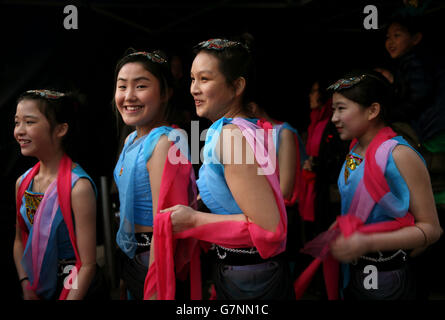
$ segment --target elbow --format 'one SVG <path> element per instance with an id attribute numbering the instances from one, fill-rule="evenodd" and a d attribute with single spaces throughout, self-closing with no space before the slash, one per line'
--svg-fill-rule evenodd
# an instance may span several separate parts
<path id="1" fill-rule="evenodd" d="M 437 242 L 441 237 L 443 233 L 443 230 L 439 224 L 436 229 L 435 235 L 434 242 Z"/>
<path id="2" fill-rule="evenodd" d="M 286 183 L 284 186 L 283 184 L 281 188 L 283 199 L 286 200 L 291 200 L 291 199 L 293 195 L 294 184 L 292 183 Z"/>
<path id="3" fill-rule="evenodd" d="M 440 225 L 436 225 L 429 233 L 428 236 L 427 246 L 431 245 L 438 241 L 442 235 L 443 234 L 443 230 Z"/>
<path id="4" fill-rule="evenodd" d="M 287 191 L 282 191 L 283 199 L 288 201 L 290 200 L 292 195 L 291 192 Z"/>

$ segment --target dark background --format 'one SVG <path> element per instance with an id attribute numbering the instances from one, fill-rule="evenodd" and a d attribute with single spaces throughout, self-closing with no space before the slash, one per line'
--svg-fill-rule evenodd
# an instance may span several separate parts
<path id="1" fill-rule="evenodd" d="M 28 89 L 53 88 L 63 90 L 78 90 L 87 101 L 80 111 L 81 132 L 79 140 L 82 147 L 77 160 L 98 184 L 100 175 L 110 177 L 117 157 L 119 134 L 111 105 L 114 83 L 113 74 L 116 63 L 128 47 L 144 50 L 161 49 L 181 57 L 184 65 L 184 91 L 188 94 L 190 64 L 192 60 L 191 47 L 201 41 L 217 37 L 228 37 L 248 32 L 254 36 L 261 96 L 257 100 L 269 109 L 272 117 L 292 123 L 301 133 L 305 131 L 309 122 L 308 93 L 313 80 L 321 75 L 333 79 L 352 68 L 382 66 L 390 67 L 391 62 L 384 47 L 385 34 L 384 27 L 388 18 L 403 6 L 403 1 L 323 1 L 317 0 L 253 1 L 154 0 L 148 1 L 6 1 L 0 1 L 0 113 L 1 198 L 0 223 L 2 266 L 11 284 L 2 286 L 1 292 L 11 298 L 17 298 L 15 269 L 12 260 L 12 245 L 14 233 L 14 185 L 16 178 L 36 161 L 22 157 L 13 136 L 13 122 L 17 97 Z M 445 1 L 428 1 L 424 14 L 428 19 L 425 45 L 435 49 L 438 41 L 443 41 Z M 63 24 L 64 18 L 63 7 L 68 4 L 76 5 L 78 12 L 78 30 L 65 30 Z M 379 30 L 365 30 L 363 8 L 369 4 L 377 6 Z M 192 99 L 184 108 L 194 109 Z M 104 241 L 98 229 L 98 242 Z"/>

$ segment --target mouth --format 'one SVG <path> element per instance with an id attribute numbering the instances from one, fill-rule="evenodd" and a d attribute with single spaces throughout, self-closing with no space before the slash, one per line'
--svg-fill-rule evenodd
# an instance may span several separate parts
<path id="1" fill-rule="evenodd" d="M 23 139 L 19 139 L 17 140 L 19 144 L 21 147 L 25 147 L 31 143 L 31 140 Z"/>
<path id="2" fill-rule="evenodd" d="M 142 109 L 145 106 L 136 105 L 138 106 L 124 106 L 124 110 L 128 113 L 133 113 L 138 111 Z"/>
<path id="3" fill-rule="evenodd" d="M 197 107 L 201 106 L 204 102 L 205 101 L 201 100 L 196 99 L 194 100 L 195 102 L 195 106 Z"/>
<path id="4" fill-rule="evenodd" d="M 336 127 L 337 131 L 340 133 L 343 129 L 343 127 Z"/>

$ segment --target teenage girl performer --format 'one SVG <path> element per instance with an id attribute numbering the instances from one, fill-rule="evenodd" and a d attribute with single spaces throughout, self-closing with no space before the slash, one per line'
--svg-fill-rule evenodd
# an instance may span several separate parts
<path id="1" fill-rule="evenodd" d="M 203 155 L 204 157 L 197 182 L 201 198 L 211 213 L 200 212 L 186 206 L 180 205 L 165 209 L 164 213 L 170 214 L 174 235 L 178 238 L 194 238 L 214 244 L 215 259 L 213 278 L 217 299 L 287 299 L 293 297 L 288 266 L 281 254 L 285 250 L 287 227 L 287 221 L 285 207 L 276 170 L 275 146 L 267 133 L 272 126 L 256 119 L 250 119 L 248 115 L 248 103 L 254 101 L 252 94 L 254 89 L 253 62 L 249 48 L 245 43 L 223 39 L 210 39 L 197 45 L 191 71 L 191 93 L 194 98 L 198 116 L 207 118 L 213 122 L 207 134 Z"/>
<path id="2" fill-rule="evenodd" d="M 172 142 L 179 138 L 177 145 L 187 146 L 187 139 L 172 127 L 173 110 L 169 102 L 173 94 L 170 67 L 164 55 L 160 52 L 155 52 L 132 52 L 121 59 L 117 64 L 115 72 L 115 78 L 116 84 L 114 102 L 117 109 L 126 125 L 135 127 L 136 130 L 128 135 L 114 171 L 114 177 L 119 192 L 120 208 L 120 224 L 116 239 L 117 243 L 124 255 L 121 275 L 131 299 L 144 299 L 144 285 L 149 265 L 154 261 L 153 223 L 156 213 L 159 209 L 160 193 L 164 177 L 164 169 L 169 167 L 167 159 Z M 178 176 L 175 184 L 179 184 L 182 177 Z M 181 148 L 182 152 L 188 153 Z M 145 298 L 155 298 L 155 296 Z"/>
<path id="3" fill-rule="evenodd" d="M 20 282 L 22 286 L 24 299 L 84 299 L 96 273 L 96 203 L 94 182 L 78 164 L 72 162 L 66 153 L 66 148 L 73 142 L 69 140 L 73 130 L 73 119 L 75 99 L 68 94 L 46 90 L 30 90 L 19 96 L 15 120 L 14 135 L 19 144 L 23 155 L 36 157 L 39 161 L 35 166 L 18 178 L 16 187 L 17 199 L 17 218 L 16 237 L 14 243 L 14 258 Z"/>
<path id="4" fill-rule="evenodd" d="M 329 248 L 333 258 L 342 263 L 342 291 L 346 299 L 415 299 L 416 283 L 409 260 L 438 240 L 442 232 L 438 219 L 428 173 L 421 156 L 401 137 L 396 135 L 386 124 L 391 101 L 389 84 L 385 78 L 376 72 L 356 72 L 347 75 L 329 87 L 333 92 L 333 114 L 332 119 L 342 140 L 352 140 L 351 148 L 338 179 L 338 184 L 341 197 L 341 217 L 337 218 L 337 222 L 328 232 L 323 234 L 307 245 L 306 251 L 320 257 L 326 254 L 328 250 L 319 250 L 324 242 Z M 327 283 L 336 284 L 333 264 L 328 272 Z M 331 299 L 336 292 L 331 291 Z M 370 278 L 370 272 L 375 273 Z"/>

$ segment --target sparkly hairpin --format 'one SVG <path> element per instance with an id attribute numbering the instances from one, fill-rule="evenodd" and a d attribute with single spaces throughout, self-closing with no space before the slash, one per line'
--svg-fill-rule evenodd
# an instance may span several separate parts
<path id="1" fill-rule="evenodd" d="M 29 90 L 25 93 L 38 95 L 40 96 L 49 99 L 57 99 L 61 97 L 65 96 L 65 94 L 60 92 L 48 90 Z"/>
<path id="2" fill-rule="evenodd" d="M 208 49 L 211 49 L 219 51 L 226 49 L 224 48 L 237 47 L 239 46 L 249 51 L 249 48 L 245 45 L 241 43 L 236 41 L 232 41 L 225 39 L 208 39 L 210 40 L 203 41 L 196 45 L 194 48 Z"/>
<path id="3" fill-rule="evenodd" d="M 137 52 L 129 54 L 128 56 L 139 55 L 143 55 L 145 56 L 153 62 L 163 64 L 163 63 L 167 63 L 167 60 L 162 57 L 157 53 L 144 52 L 140 51 L 142 52 Z"/>
<path id="4" fill-rule="evenodd" d="M 361 75 L 357 77 L 355 77 L 345 78 L 337 80 L 336 82 L 328 87 L 327 90 L 331 90 L 335 91 L 349 88 L 355 85 L 364 79 L 367 76 L 364 74 Z"/>

